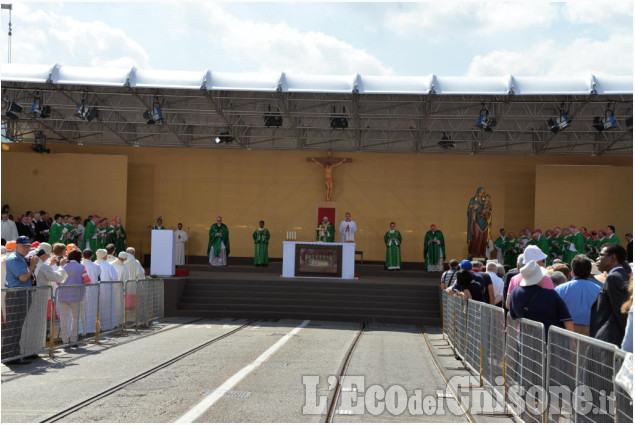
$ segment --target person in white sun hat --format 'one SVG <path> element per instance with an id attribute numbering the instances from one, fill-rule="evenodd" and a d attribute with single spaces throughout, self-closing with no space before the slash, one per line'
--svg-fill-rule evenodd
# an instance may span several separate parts
<path id="1" fill-rule="evenodd" d="M 545 327 L 545 338 L 548 334 L 548 330 L 550 326 L 556 326 L 565 328 L 570 331 L 574 330 L 572 318 L 570 313 L 565 303 L 555 290 L 543 288 L 547 274 L 547 270 L 539 265 L 535 260 L 530 260 L 520 271 L 521 280 L 518 286 L 511 293 L 509 298 L 510 302 L 510 312 L 513 319 L 523 318 L 532 320 L 543 323 Z"/>
<path id="2" fill-rule="evenodd" d="M 538 266 L 544 268 L 546 264 L 545 261 L 547 256 L 537 245 L 528 245 L 523 252 L 524 264 L 527 265 L 531 261 L 536 262 Z M 521 272 L 511 279 L 507 293 L 506 304 L 506 308 L 510 310 L 510 295 L 513 289 L 517 287 L 522 279 Z M 544 288 L 549 289 L 555 289 L 553 282 L 549 276 L 545 276 Z"/>

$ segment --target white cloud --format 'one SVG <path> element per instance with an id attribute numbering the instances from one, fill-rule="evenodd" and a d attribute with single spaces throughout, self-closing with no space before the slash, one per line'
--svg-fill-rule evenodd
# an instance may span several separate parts
<path id="1" fill-rule="evenodd" d="M 617 0 L 597 2 L 599 1 L 590 2 L 584 1 L 573 1 L 565 3 L 563 7 L 563 16 L 572 23 L 577 24 L 599 24 L 613 27 L 618 26 L 628 26 L 632 31 L 633 5 L 632 1 Z"/>
<path id="2" fill-rule="evenodd" d="M 419 34 L 424 32 L 426 36 L 435 39 L 442 38 L 451 38 L 456 35 L 472 34 L 476 35 L 515 31 L 521 30 L 538 25 L 549 25 L 558 15 L 557 5 L 543 2 L 529 2 L 507 3 L 499 2 L 483 3 L 447 2 L 443 2 L 415 4 L 400 10 L 392 10 L 387 13 L 384 22 L 384 27 L 400 35 Z"/>
<path id="3" fill-rule="evenodd" d="M 32 8 L 24 3 L 14 3 L 13 19 L 12 62 L 19 63 L 51 64 L 58 63 L 65 65 L 100 67 L 148 67 L 149 56 L 140 44 L 128 37 L 122 29 L 112 27 L 101 21 L 82 22 L 70 17 L 61 15 L 55 12 Z M 5 46 L 2 45 L 4 58 L 6 56 Z"/>
<path id="4" fill-rule="evenodd" d="M 371 54 L 334 37 L 320 32 L 302 32 L 282 22 L 275 24 L 242 20 L 226 12 L 216 5 L 206 6 L 207 11 L 208 27 L 214 28 L 209 37 L 211 42 L 219 44 L 228 57 L 238 61 L 259 63 L 259 72 L 278 72 L 282 71 L 299 73 L 322 74 L 344 74 L 361 73 L 369 75 L 391 75 L 395 72 Z"/>
<path id="5" fill-rule="evenodd" d="M 496 50 L 484 55 L 475 56 L 468 67 L 467 76 L 496 76 L 510 74 L 522 76 L 532 75 L 541 76 L 553 76 L 558 75 L 577 76 L 593 74 L 598 75 L 632 75 L 633 53 L 633 41 L 631 37 L 623 35 L 614 35 L 605 41 L 590 40 L 585 38 L 579 38 L 567 45 L 562 45 L 550 40 L 534 44 L 522 51 Z"/>

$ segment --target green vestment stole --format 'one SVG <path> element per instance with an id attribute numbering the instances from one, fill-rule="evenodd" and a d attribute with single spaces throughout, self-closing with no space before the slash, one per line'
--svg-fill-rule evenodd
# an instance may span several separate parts
<path id="1" fill-rule="evenodd" d="M 220 255 L 221 246 L 221 242 L 225 245 L 226 251 L 226 255 L 229 256 L 230 252 L 229 238 L 229 234 L 228 227 L 224 223 L 219 226 L 216 222 L 211 227 L 209 233 L 209 239 L 207 252 L 208 258 L 213 247 L 214 251 L 214 256 L 217 257 Z M 216 236 L 216 233 L 220 233 L 222 236 Z"/>
<path id="2" fill-rule="evenodd" d="M 257 265 L 264 264 L 268 264 L 268 245 L 270 237 L 270 232 L 265 228 L 260 228 L 253 232 L 253 237 L 255 246 L 254 257 L 254 264 Z"/>
<path id="3" fill-rule="evenodd" d="M 389 231 L 385 234 L 384 238 L 385 244 L 387 248 L 386 252 L 385 265 L 386 268 L 393 267 L 400 267 L 401 263 L 401 248 L 402 237 L 399 231 L 395 230 L 394 234 Z"/>
<path id="4" fill-rule="evenodd" d="M 428 231 L 425 236 L 424 241 L 424 251 L 423 255 L 424 261 L 424 267 L 433 266 L 437 265 L 441 256 L 445 258 L 445 251 L 444 238 L 442 233 L 439 229 L 436 232 Z M 439 243 L 434 242 L 435 239 L 439 241 Z"/>

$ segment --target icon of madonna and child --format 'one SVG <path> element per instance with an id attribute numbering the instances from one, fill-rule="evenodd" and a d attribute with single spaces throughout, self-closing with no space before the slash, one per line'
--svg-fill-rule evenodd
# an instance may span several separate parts
<path id="1" fill-rule="evenodd" d="M 468 252 L 471 257 L 485 257 L 488 243 L 490 236 L 492 216 L 492 205 L 490 195 L 486 191 L 484 187 L 479 187 L 476 192 L 475 196 L 470 199 L 467 210 L 467 234 Z"/>

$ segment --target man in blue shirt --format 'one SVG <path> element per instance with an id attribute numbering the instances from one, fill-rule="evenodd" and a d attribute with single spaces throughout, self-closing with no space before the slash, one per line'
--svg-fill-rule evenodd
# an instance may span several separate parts
<path id="1" fill-rule="evenodd" d="M 510 311 L 512 318 L 523 318 L 543 323 L 545 328 L 545 339 L 548 334 L 549 327 L 554 325 L 559 327 L 563 327 L 570 331 L 573 331 L 573 321 L 566 305 L 560 296 L 552 289 L 547 289 L 543 288 L 545 278 L 546 274 L 546 270 L 540 267 L 533 259 L 519 271 L 523 278 L 519 286 L 513 289 L 510 295 Z"/>
<path id="2" fill-rule="evenodd" d="M 25 363 L 29 363 L 21 360 L 6 362 L 4 360 L 21 354 L 20 341 L 23 327 L 27 312 L 30 306 L 31 297 L 29 297 L 26 290 L 11 291 L 6 293 L 5 304 L 5 326 L 3 330 L 2 362 L 6 364 Z M 31 244 L 30 239 L 26 236 L 21 236 L 16 239 L 16 250 L 7 259 L 5 264 L 6 270 L 6 277 L 5 286 L 11 288 L 18 288 L 23 287 L 28 288 L 32 286 L 32 274 L 36 267 L 39 261 L 39 257 L 34 256 L 27 260 L 26 257 L 29 251 Z"/>
<path id="3" fill-rule="evenodd" d="M 592 262 L 586 255 L 580 254 L 575 256 L 572 262 L 572 271 L 575 279 L 555 287 L 555 290 L 564 301 L 570 313 L 573 320 L 575 332 L 588 336 L 590 329 L 589 327 L 592 307 L 599 295 L 601 288 L 589 279 L 592 268 Z"/>

